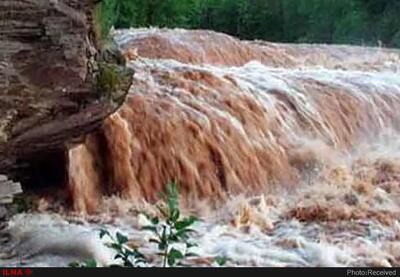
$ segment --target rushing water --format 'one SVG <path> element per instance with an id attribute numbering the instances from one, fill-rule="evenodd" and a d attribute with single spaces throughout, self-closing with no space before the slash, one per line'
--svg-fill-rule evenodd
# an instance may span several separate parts
<path id="1" fill-rule="evenodd" d="M 122 108 L 107 120 L 99 131 L 87 137 L 86 142 L 69 151 L 69 191 L 74 210 L 88 215 L 66 212 L 57 215 L 45 211 L 13 217 L 9 225 L 10 240 L 6 243 L 12 251 L 5 251 L 0 264 L 66 265 L 70 261 L 93 256 L 102 264 L 108 264 L 114 255 L 100 240 L 96 231 L 102 226 L 128 233 L 133 243 L 151 256 L 157 251 L 145 241 L 149 234 L 139 228 L 145 221 L 138 211 L 152 212 L 155 202 L 168 181 L 175 180 L 179 183 L 184 211 L 199 214 L 203 220 L 196 225 L 199 258 L 189 262 L 194 265 L 211 266 L 215 256 L 227 256 L 229 266 L 397 266 L 400 262 L 399 224 L 400 160 L 399 128 L 400 110 L 400 52 L 396 50 L 342 46 L 273 44 L 264 42 L 243 42 L 225 35 L 204 31 L 133 29 L 116 31 L 114 35 L 136 73 L 128 99 Z"/>

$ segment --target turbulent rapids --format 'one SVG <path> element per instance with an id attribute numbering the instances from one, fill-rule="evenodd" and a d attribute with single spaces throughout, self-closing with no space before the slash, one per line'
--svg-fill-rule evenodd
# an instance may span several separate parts
<path id="1" fill-rule="evenodd" d="M 112 255 L 98 240 L 94 231 L 101 225 L 124 230 L 137 245 L 142 245 L 149 254 L 157 251 L 143 244 L 146 231 L 137 231 L 143 220 L 134 213 L 139 209 L 150 210 L 169 181 L 177 181 L 186 209 L 197 213 L 205 220 L 197 226 L 200 253 L 204 260 L 195 260 L 193 264 L 212 265 L 212 256 L 227 256 L 229 265 L 271 266 L 400 266 L 400 197 L 400 51 L 392 49 L 340 46 L 280 44 L 257 41 L 242 41 L 216 32 L 157 29 L 114 30 L 114 37 L 135 73 L 129 96 L 122 108 L 105 121 L 101 129 L 87 137 L 85 143 L 70 150 L 68 154 L 68 189 L 74 210 L 91 214 L 83 217 L 68 213 L 63 216 L 40 214 L 15 216 L 10 223 L 9 232 L 15 236 L 8 244 L 27 255 L 15 254 L 20 259 L 38 265 L 61 265 L 72 257 L 93 256 L 101 263 L 107 263 Z M 12 256 L 4 260 L 12 264 L 21 264 Z M 49 206 L 45 199 L 39 199 L 40 206 Z M 59 233 L 67 234 L 61 241 Z"/>
<path id="2" fill-rule="evenodd" d="M 136 72 L 130 95 L 121 110 L 105 122 L 100 133 L 88 137 L 88 143 L 70 152 L 70 181 L 74 204 L 77 209 L 96 211 L 96 199 L 105 192 L 118 193 L 125 198 L 155 200 L 169 181 L 176 180 L 187 199 L 205 199 L 217 200 L 241 193 L 256 194 L 269 188 L 279 186 L 291 187 L 298 186 L 304 176 L 324 165 L 332 165 L 340 155 L 351 153 L 359 144 L 377 140 L 378 134 L 391 130 L 396 131 L 400 126 L 400 81 L 398 74 L 400 54 L 396 51 L 343 47 L 283 45 L 240 41 L 225 35 L 204 31 L 134 30 L 115 33 L 116 40 L 131 60 L 130 65 Z M 316 64 L 319 59 L 323 64 Z"/>

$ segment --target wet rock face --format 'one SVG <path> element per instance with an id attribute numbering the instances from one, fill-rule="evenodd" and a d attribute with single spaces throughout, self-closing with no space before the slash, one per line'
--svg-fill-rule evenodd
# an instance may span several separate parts
<path id="1" fill-rule="evenodd" d="M 125 93 L 121 93 L 121 89 L 128 91 L 129 84 L 114 93 L 103 93 L 96 88 L 97 67 L 96 60 L 97 54 L 93 18 L 94 0 L 1 0 L 0 5 L 0 172 L 14 166 L 15 160 L 39 153 L 57 151 L 64 148 L 66 144 L 72 142 L 99 126 L 104 118 L 117 109 L 125 97 Z"/>

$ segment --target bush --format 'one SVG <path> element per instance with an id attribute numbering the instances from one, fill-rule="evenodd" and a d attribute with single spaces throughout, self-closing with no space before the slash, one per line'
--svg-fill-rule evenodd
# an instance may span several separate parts
<path id="1" fill-rule="evenodd" d="M 196 256 L 196 254 L 190 251 L 193 247 L 198 246 L 190 240 L 190 234 L 195 231 L 190 228 L 198 219 L 194 216 L 186 217 L 182 217 L 179 205 L 179 195 L 176 183 L 172 183 L 167 186 L 167 190 L 166 194 L 162 195 L 163 199 L 163 204 L 157 206 L 160 213 L 160 217 L 151 217 L 146 215 L 151 224 L 142 228 L 149 231 L 154 235 L 148 242 L 157 244 L 159 252 L 158 255 L 162 258 L 160 267 L 170 267 L 182 265 L 183 261 L 190 257 Z M 115 250 L 116 254 L 114 258 L 116 263 L 109 266 L 137 267 L 149 265 L 148 259 L 137 249 L 133 249 L 127 245 L 129 239 L 118 231 L 114 237 L 108 230 L 104 229 L 100 231 L 100 238 L 108 237 L 111 241 L 105 245 Z M 72 267 L 97 267 L 96 262 L 92 259 L 82 263 L 74 262 L 69 265 Z M 183 245 L 185 249 L 178 249 L 177 244 Z"/>
<path id="2" fill-rule="evenodd" d="M 195 216 L 185 217 L 181 217 L 181 213 L 179 207 L 179 196 L 176 183 L 171 183 L 167 188 L 167 193 L 164 197 L 166 205 L 157 206 L 162 218 L 157 217 L 149 218 L 152 224 L 142 229 L 151 231 L 154 236 L 150 241 L 151 242 L 157 244 L 160 251 L 162 251 L 157 254 L 162 257 L 162 267 L 180 265 L 185 258 L 196 256 L 197 255 L 189 250 L 198 245 L 192 242 L 191 243 L 189 234 L 195 230 L 189 228 L 198 220 Z M 178 250 L 173 244 L 183 244 L 185 249 L 186 250 Z"/>
<path id="3" fill-rule="evenodd" d="M 110 64 L 104 63 L 99 63 L 99 71 L 97 81 L 97 89 L 100 93 L 105 94 L 109 94 L 116 90 L 119 83 L 119 78 L 118 71 L 116 67 Z"/>

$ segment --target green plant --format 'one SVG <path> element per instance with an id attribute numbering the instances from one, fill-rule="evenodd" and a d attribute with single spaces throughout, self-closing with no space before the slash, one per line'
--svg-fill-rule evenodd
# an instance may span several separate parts
<path id="1" fill-rule="evenodd" d="M 109 39 L 109 30 L 111 27 L 108 18 L 109 16 L 105 14 L 102 3 L 98 3 L 94 9 L 94 30 L 96 35 L 97 43 L 100 44 L 99 46 Z"/>
<path id="2" fill-rule="evenodd" d="M 100 239 L 107 238 L 110 240 L 105 243 L 106 246 L 115 250 L 116 252 L 114 259 L 117 263 L 108 265 L 111 267 L 139 267 L 148 263 L 145 256 L 136 249 L 133 249 L 127 245 L 129 239 L 124 235 L 118 232 L 116 232 L 115 238 L 107 229 L 100 229 Z M 73 262 L 68 265 L 71 267 L 97 267 L 97 262 L 93 259 L 89 259 L 82 263 L 78 262 Z"/>
<path id="3" fill-rule="evenodd" d="M 229 259 L 225 256 L 218 256 L 214 258 L 214 261 L 220 266 L 224 266 L 228 260 Z"/>
<path id="4" fill-rule="evenodd" d="M 147 263 L 145 256 L 136 249 L 132 249 L 131 247 L 127 246 L 128 238 L 124 235 L 118 232 L 117 232 L 115 237 L 111 235 L 109 231 L 102 229 L 100 232 L 100 238 L 107 237 L 111 240 L 105 245 L 115 250 L 116 250 L 117 254 L 115 255 L 114 260 L 118 261 L 122 261 L 122 266 L 127 267 L 137 267 Z M 113 266 L 119 266 L 119 264 L 114 264 Z"/>
<path id="5" fill-rule="evenodd" d="M 125 101 L 125 96 L 128 92 L 133 80 L 134 70 L 124 65 L 125 61 L 124 58 L 120 52 L 111 47 L 103 49 L 101 55 L 100 62 L 98 62 L 98 71 L 96 77 L 96 90 L 98 94 L 110 99 L 121 105 Z"/>
<path id="6" fill-rule="evenodd" d="M 109 94 L 113 92 L 117 87 L 119 83 L 119 78 L 117 69 L 114 65 L 103 62 L 99 62 L 99 71 L 97 79 L 97 90 L 100 92 L 104 94 Z"/>
<path id="7" fill-rule="evenodd" d="M 182 217 L 179 205 L 179 195 L 176 183 L 169 183 L 166 194 L 162 194 L 163 203 L 157 206 L 160 213 L 160 217 L 151 217 L 146 215 L 151 224 L 141 229 L 151 231 L 154 236 L 148 241 L 157 244 L 159 252 L 158 255 L 162 257 L 162 267 L 181 265 L 184 259 L 198 255 L 190 251 L 197 245 L 191 241 L 189 236 L 194 230 L 190 228 L 198 219 L 194 216 Z M 127 245 L 129 239 L 125 236 L 117 231 L 114 237 L 106 228 L 100 231 L 100 239 L 106 238 L 110 239 L 105 245 L 110 248 L 114 249 L 116 253 L 114 260 L 121 263 L 113 264 L 109 266 L 136 267 L 148 264 L 146 257 L 137 249 L 133 249 Z M 76 262 L 70 263 L 69 266 L 74 267 L 97 267 L 96 260 L 91 259 L 82 263 Z M 179 250 L 178 244 L 184 246 L 185 250 Z"/>
<path id="8" fill-rule="evenodd" d="M 170 183 L 167 187 L 167 194 L 162 195 L 166 203 L 157 206 L 158 209 L 162 217 L 149 217 L 151 224 L 142 228 L 151 231 L 154 235 L 150 242 L 157 244 L 159 252 L 158 255 L 162 257 L 162 267 L 180 265 L 185 258 L 196 256 L 196 253 L 190 252 L 193 247 L 197 246 L 196 244 L 190 241 L 189 233 L 194 232 L 194 230 L 190 228 L 198 219 L 194 216 L 186 217 L 181 217 L 181 213 L 179 207 L 179 195 L 176 183 Z M 184 245 L 185 250 L 184 251 L 177 249 L 176 244 Z"/>

